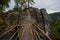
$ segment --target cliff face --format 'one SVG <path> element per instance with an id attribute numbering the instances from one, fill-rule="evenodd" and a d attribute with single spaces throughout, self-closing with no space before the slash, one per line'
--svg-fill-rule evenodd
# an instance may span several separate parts
<path id="1" fill-rule="evenodd" d="M 32 8 L 28 8 L 30 9 L 26 8 L 25 11 L 24 9 L 22 13 L 21 13 L 14 11 L 15 12 L 11 11 L 7 13 L 2 13 L 5 15 L 1 15 L 4 17 L 2 17 L 4 21 L 5 19 L 5 23 L 9 26 L 14 25 L 22 25 L 26 27 L 27 25 L 30 27 L 30 25 L 28 25 L 30 23 L 32 27 L 31 21 L 32 22 L 36 22 L 35 21 L 39 24 L 41 29 L 45 31 L 46 35 L 49 35 L 49 23 L 48 14 L 46 10 L 47 9 L 41 8 L 43 9 Z M 28 22 L 29 22 L 29 23 L 28 24 Z"/>
<path id="2" fill-rule="evenodd" d="M 29 14 L 30 15 L 32 19 L 33 19 L 40 25 L 43 30 L 46 30 L 46 31 L 48 35 L 48 31 L 47 30 L 49 30 L 49 23 L 48 14 L 46 10 L 47 9 L 41 8 L 43 9 L 31 8 L 27 9 L 27 7 L 22 13 L 14 12 L 12 12 L 8 13 L 7 19 L 6 20 L 8 21 L 6 21 L 8 25 L 15 25 L 19 24 L 23 21 L 27 19 L 25 19 L 28 15 Z"/>
<path id="3" fill-rule="evenodd" d="M 43 9 L 38 10 L 40 9 L 30 9 L 30 13 L 32 18 L 37 21 L 37 22 L 41 27 L 41 29 L 45 30 L 45 31 L 48 36 L 49 29 L 50 31 L 49 27 L 50 23 L 49 25 L 49 17 L 47 12 L 46 9 L 42 8 Z"/>
<path id="4" fill-rule="evenodd" d="M 29 14 L 30 14 L 32 18 L 38 22 L 42 29 L 45 29 L 45 26 L 49 26 L 48 14 L 46 10 L 47 9 L 41 8 L 43 9 L 31 8 L 27 9 L 27 8 L 21 13 L 10 11 L 7 13 L 2 13 L 5 15 L 2 15 L 3 19 L 7 21 L 5 22 L 9 25 L 18 24 L 20 23 L 17 23 L 22 21 L 20 20 L 24 20 L 24 19 L 28 14 L 26 10 L 29 10 Z M 10 23 L 10 21 L 11 21 L 11 22 Z M 19 22 L 17 22 L 17 21 L 18 21 Z"/>

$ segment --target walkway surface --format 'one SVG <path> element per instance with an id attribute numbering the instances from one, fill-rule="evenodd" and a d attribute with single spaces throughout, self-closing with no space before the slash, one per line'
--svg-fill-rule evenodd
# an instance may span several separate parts
<path id="1" fill-rule="evenodd" d="M 24 31 L 23 38 L 22 40 L 32 40 L 32 36 L 31 33 L 32 33 L 30 29 L 30 27 L 31 27 L 29 23 L 27 24 L 25 24 L 24 27 L 25 30 L 22 31 Z"/>
<path id="2" fill-rule="evenodd" d="M 25 16 L 27 17 L 23 20 L 22 25 L 24 28 L 24 29 L 23 32 L 24 30 L 23 36 L 21 40 L 33 40 L 32 30 L 31 27 L 32 27 L 30 15 L 27 15 L 29 16 Z"/>

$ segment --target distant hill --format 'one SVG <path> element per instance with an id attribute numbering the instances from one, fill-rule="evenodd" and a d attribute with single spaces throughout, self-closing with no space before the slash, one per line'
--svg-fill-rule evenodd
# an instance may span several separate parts
<path id="1" fill-rule="evenodd" d="M 50 18 L 50 25 L 51 35 L 50 35 L 53 40 L 60 40 L 60 12 L 57 12 L 49 14 Z"/>
<path id="2" fill-rule="evenodd" d="M 54 20 L 58 18 L 60 18 L 60 12 L 55 12 L 57 13 L 52 13 L 48 15 Z"/>

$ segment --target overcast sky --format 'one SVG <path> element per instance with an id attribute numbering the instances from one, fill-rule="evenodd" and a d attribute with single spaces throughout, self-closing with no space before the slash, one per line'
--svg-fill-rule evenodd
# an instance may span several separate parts
<path id="1" fill-rule="evenodd" d="M 48 13 L 59 12 L 60 10 L 60 0 L 34 0 L 35 2 L 36 3 L 31 6 L 41 9 L 42 8 L 46 8 Z M 14 0 L 11 0 L 10 4 L 9 2 L 10 7 L 6 9 L 12 9 L 13 8 L 15 4 Z"/>

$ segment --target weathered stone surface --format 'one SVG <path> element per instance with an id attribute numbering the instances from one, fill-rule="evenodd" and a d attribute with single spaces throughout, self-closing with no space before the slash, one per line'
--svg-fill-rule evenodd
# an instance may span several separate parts
<path id="1" fill-rule="evenodd" d="M 29 10 L 29 12 L 31 16 L 31 18 L 35 20 L 36 22 L 37 20 L 37 22 L 41 27 L 42 29 L 47 31 L 48 32 L 47 30 L 49 30 L 49 23 L 48 14 L 45 8 L 40 9 L 34 8 L 29 8 Z M 25 10 L 23 11 L 25 12 L 22 12 L 22 14 L 20 14 L 19 20 L 18 18 L 18 14 L 15 12 L 10 12 L 8 16 L 8 19 L 7 24 L 11 25 L 16 24 L 17 24 L 18 19 L 20 24 L 24 19 L 25 21 L 25 17 L 26 18 L 28 14 L 27 15 L 27 11 L 25 11 L 28 10 L 28 9 Z M 47 34 L 48 34 L 48 33 L 47 32 Z"/>
<path id="2" fill-rule="evenodd" d="M 8 14 L 6 21 L 7 21 L 7 24 L 10 26 L 10 25 L 18 25 L 19 24 L 20 25 L 26 24 L 24 25 L 25 28 L 29 28 L 25 26 L 29 26 L 30 29 L 30 25 L 28 25 L 28 20 L 30 24 L 31 24 L 30 22 L 36 21 L 41 26 L 40 28 L 42 29 L 45 30 L 47 36 L 49 33 L 48 32 L 49 32 L 49 20 L 48 20 L 48 13 L 47 12 L 46 9 L 43 8 L 42 9 L 37 9 L 37 8 L 29 8 L 29 10 L 28 9 L 24 10 L 24 12 L 22 12 L 22 14 L 19 14 L 18 12 L 11 12 Z M 27 36 L 30 36 L 30 35 L 27 35 Z M 27 12 L 26 10 L 28 10 Z M 28 29 L 25 29 L 28 30 Z M 27 20 L 27 19 L 29 19 Z M 28 32 L 28 33 L 30 33 Z M 27 22 L 27 23 L 26 22 Z M 26 33 L 27 33 L 27 32 Z M 26 35 L 25 35 L 26 36 Z M 24 37 L 25 38 L 25 37 Z M 26 40 L 26 39 L 25 40 Z"/>

